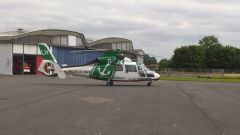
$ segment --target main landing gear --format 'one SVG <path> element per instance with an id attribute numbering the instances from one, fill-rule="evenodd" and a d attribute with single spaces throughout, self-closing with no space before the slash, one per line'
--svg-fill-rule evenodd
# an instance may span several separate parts
<path id="1" fill-rule="evenodd" d="M 113 81 L 112 80 L 107 82 L 107 86 L 113 86 Z"/>

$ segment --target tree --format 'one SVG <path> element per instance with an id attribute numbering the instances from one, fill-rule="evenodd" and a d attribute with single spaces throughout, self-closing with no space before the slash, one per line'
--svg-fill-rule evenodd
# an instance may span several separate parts
<path id="1" fill-rule="evenodd" d="M 144 54 L 144 63 L 147 67 L 151 67 L 151 65 L 157 64 L 157 59 L 155 57 L 151 57 L 147 54 Z"/>
<path id="2" fill-rule="evenodd" d="M 240 56 L 238 52 L 238 49 L 235 47 L 229 46 L 225 46 L 227 47 L 223 47 L 223 49 L 221 53 L 222 53 L 222 55 L 224 63 L 223 62 L 224 66 L 223 68 L 226 69 L 238 69 L 239 61 L 239 56 Z"/>
<path id="3" fill-rule="evenodd" d="M 217 38 L 213 36 L 206 36 L 200 40 L 199 41 L 199 45 L 197 45 L 183 46 L 174 50 L 174 54 L 172 57 L 171 61 L 172 65 L 171 66 L 175 68 L 193 68 L 198 69 L 202 68 L 215 69 L 240 69 L 240 49 L 230 46 L 224 46 L 220 43 L 219 42 Z M 160 64 L 164 64 L 163 62 Z"/>
<path id="4" fill-rule="evenodd" d="M 208 46 L 210 47 L 206 49 L 205 52 L 205 58 L 206 58 L 205 60 L 206 68 L 211 69 L 222 69 L 224 65 L 224 56 L 222 56 L 223 46 L 219 45 L 220 44 L 216 44 L 214 45 Z"/>
<path id="5" fill-rule="evenodd" d="M 144 64 L 146 65 L 150 65 L 150 56 L 148 54 L 144 54 Z"/>
<path id="6" fill-rule="evenodd" d="M 154 57 L 150 57 L 150 64 L 152 65 L 153 64 L 157 64 L 157 59 Z"/>
<path id="7" fill-rule="evenodd" d="M 172 58 L 173 67 L 176 68 L 184 68 L 188 67 L 188 63 L 187 60 L 189 56 L 187 55 L 189 54 L 188 51 L 187 46 L 184 46 L 180 48 L 176 48 L 174 51 L 174 54 Z"/>
<path id="8" fill-rule="evenodd" d="M 200 69 L 198 68 L 203 68 L 205 55 L 204 50 L 205 49 L 201 46 L 191 45 L 189 46 L 184 46 L 180 48 L 175 49 L 174 54 L 172 58 L 172 63 L 173 67 L 178 68 L 195 68 Z"/>
<path id="9" fill-rule="evenodd" d="M 220 44 L 218 40 L 215 36 L 207 36 L 203 37 L 200 41 L 199 39 L 199 45 L 203 46 L 204 48 L 208 48 L 213 45 Z"/>
<path id="10" fill-rule="evenodd" d="M 226 57 L 221 55 L 224 53 L 222 53 L 224 49 L 221 43 L 219 43 L 219 40 L 214 36 L 206 36 L 199 40 L 199 45 L 203 47 L 204 49 L 205 55 L 204 64 L 204 68 L 214 68 L 219 69 L 224 67 L 224 57 Z"/>
<path id="11" fill-rule="evenodd" d="M 170 68 L 171 66 L 171 60 L 166 59 L 162 59 L 159 63 L 159 69 L 164 68 Z"/>
<path id="12" fill-rule="evenodd" d="M 191 66 L 191 68 L 199 69 L 204 67 L 205 53 L 204 48 L 202 46 L 190 45 L 192 46 L 188 46 L 188 48 L 190 52 L 190 61 L 189 59 Z"/>

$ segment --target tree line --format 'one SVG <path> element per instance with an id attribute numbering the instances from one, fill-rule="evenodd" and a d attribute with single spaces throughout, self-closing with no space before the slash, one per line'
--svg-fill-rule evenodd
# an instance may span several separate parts
<path id="1" fill-rule="evenodd" d="M 226 46 L 220 43 L 218 39 L 214 36 L 205 36 L 205 37 L 200 40 L 199 39 L 198 45 L 188 45 L 177 48 L 174 51 L 174 53 L 171 59 L 162 59 L 159 63 L 159 68 L 181 68 L 202 69 L 240 69 L 240 49 L 229 45 Z"/>

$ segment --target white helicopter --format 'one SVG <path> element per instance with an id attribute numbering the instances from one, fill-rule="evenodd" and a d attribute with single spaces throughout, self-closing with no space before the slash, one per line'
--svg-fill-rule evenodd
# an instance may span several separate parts
<path id="1" fill-rule="evenodd" d="M 47 45 L 43 43 L 39 43 L 38 46 L 40 50 L 43 60 L 38 69 L 38 71 L 42 73 L 44 75 L 50 77 L 57 77 L 57 76 L 61 79 L 65 79 L 68 74 L 70 75 L 87 77 L 99 80 L 107 81 L 107 85 L 109 86 L 113 85 L 113 82 L 118 81 L 126 82 L 137 81 L 147 81 L 147 86 L 151 86 L 153 80 L 157 81 L 158 79 L 159 81 L 160 76 L 159 74 L 147 68 L 144 64 L 140 63 L 133 62 L 132 60 L 122 55 L 120 50 L 109 51 L 107 52 L 102 56 L 98 58 L 93 62 L 91 64 L 80 66 L 76 66 L 60 67 L 57 63 L 56 59 L 55 58 L 49 49 Z"/>

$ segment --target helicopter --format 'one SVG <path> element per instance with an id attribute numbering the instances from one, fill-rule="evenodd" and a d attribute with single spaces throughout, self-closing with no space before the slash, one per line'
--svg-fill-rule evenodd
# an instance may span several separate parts
<path id="1" fill-rule="evenodd" d="M 43 59 L 39 67 L 38 66 L 38 71 L 45 76 L 50 77 L 57 77 L 61 79 L 66 79 L 67 75 L 83 77 L 86 77 L 94 79 L 106 81 L 106 85 L 111 87 L 114 83 L 118 81 L 123 82 L 134 82 L 143 81 L 147 82 L 147 86 L 151 86 L 153 80 L 156 81 L 160 79 L 160 75 L 157 73 L 147 68 L 144 64 L 140 63 L 134 62 L 130 59 L 124 56 L 121 52 L 121 50 L 111 50 L 104 53 L 103 55 L 92 62 L 85 65 L 73 66 L 66 66 L 62 67 L 58 65 L 57 61 L 54 56 L 49 49 L 48 45 L 44 43 L 39 43 L 38 45 L 41 55 Z"/>

